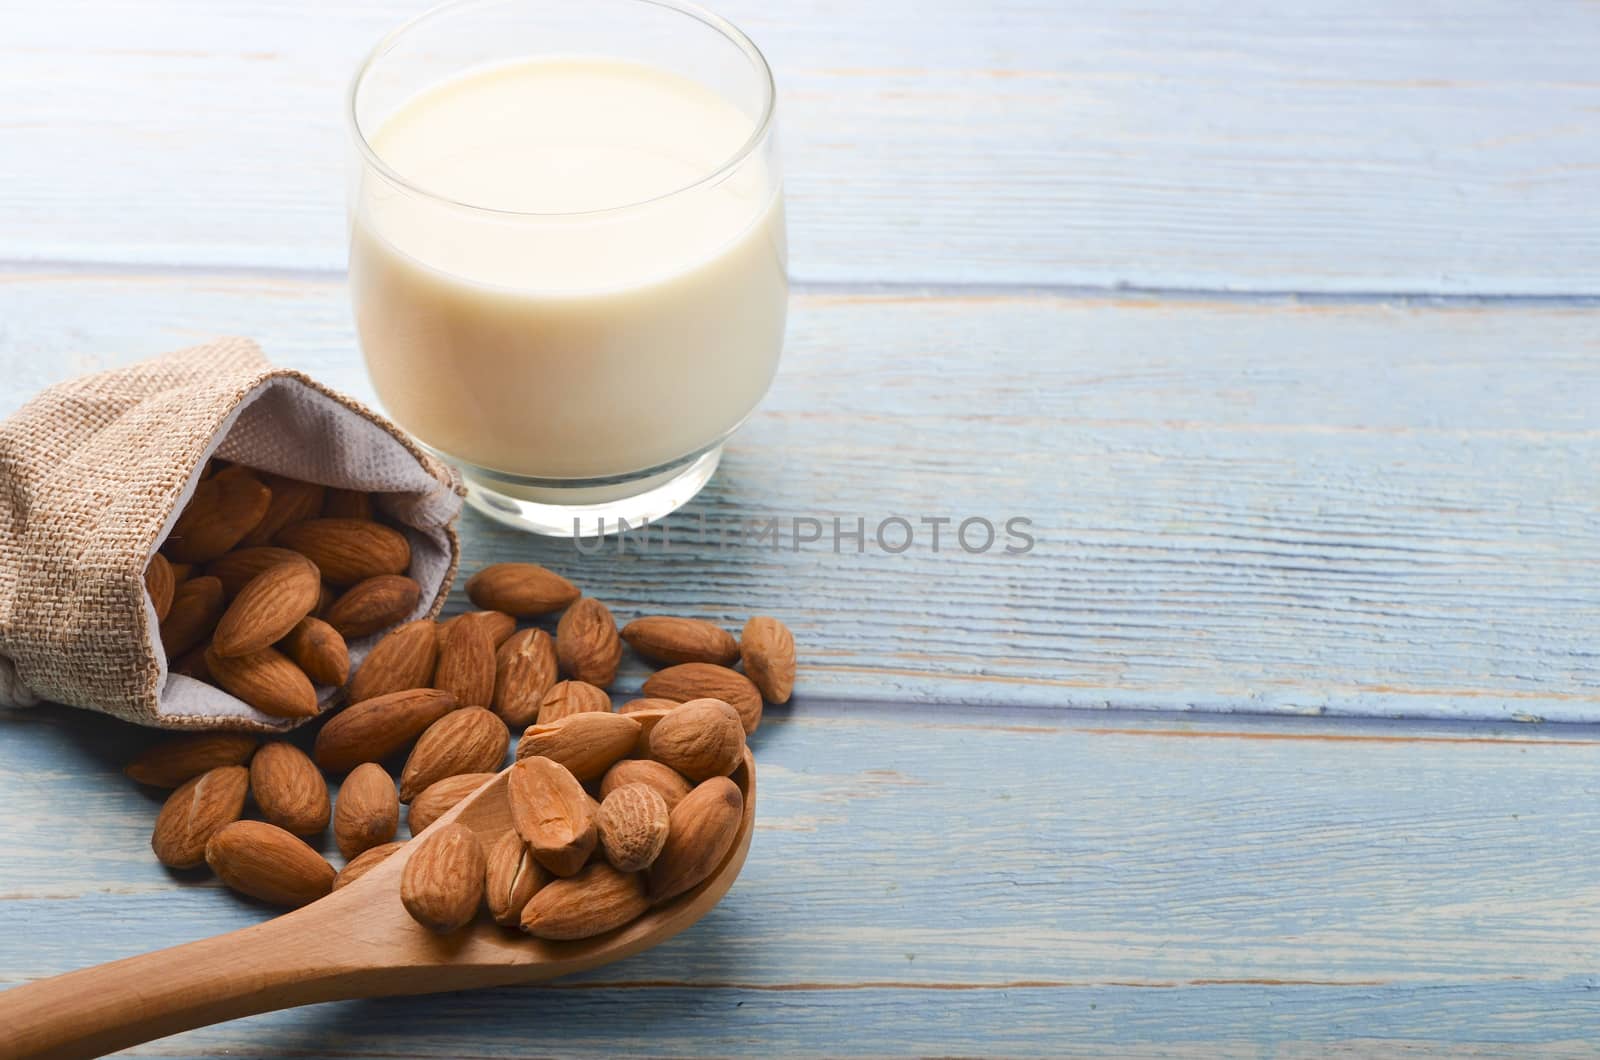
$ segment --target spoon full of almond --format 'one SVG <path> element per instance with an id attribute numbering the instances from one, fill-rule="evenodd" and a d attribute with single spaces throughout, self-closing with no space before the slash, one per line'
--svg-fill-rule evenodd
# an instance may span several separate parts
<path id="1" fill-rule="evenodd" d="M 753 828 L 756 788 L 754 763 L 748 751 L 729 779 L 740 798 L 733 842 L 709 874 L 682 893 L 668 894 L 622 926 L 594 937 L 567 941 L 531 937 L 481 915 L 456 931 L 433 930 L 418 921 L 429 896 L 423 865 L 407 866 L 428 851 L 430 837 L 469 831 L 485 851 L 517 826 L 509 777 L 523 762 L 497 775 L 360 878 L 299 910 L 242 930 L 0 991 L 0 1059 L 91 1057 L 189 1029 L 272 1010 L 333 1000 L 439 992 L 541 981 L 611 963 L 648 949 L 693 925 L 724 896 L 745 863 Z"/>

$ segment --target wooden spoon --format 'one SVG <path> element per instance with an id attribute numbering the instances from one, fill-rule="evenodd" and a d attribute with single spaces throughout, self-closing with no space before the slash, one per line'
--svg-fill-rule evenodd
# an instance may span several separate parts
<path id="1" fill-rule="evenodd" d="M 332 1000 L 449 991 L 544 980 L 614 962 L 665 941 L 698 921 L 728 890 L 745 862 L 752 834 L 756 788 L 754 762 L 749 753 L 732 778 L 744 794 L 743 815 L 736 843 L 719 868 L 702 884 L 618 930 L 592 939 L 569 942 L 542 941 L 482 919 L 451 935 L 437 935 L 410 919 L 399 899 L 400 874 L 415 845 L 409 843 L 357 881 L 304 908 L 242 930 L 14 987 L 0 994 L 0 1059 L 91 1057 L 189 1029 L 267 1011 Z M 441 817 L 437 823 L 458 821 L 488 841 L 511 826 L 504 771 Z"/>

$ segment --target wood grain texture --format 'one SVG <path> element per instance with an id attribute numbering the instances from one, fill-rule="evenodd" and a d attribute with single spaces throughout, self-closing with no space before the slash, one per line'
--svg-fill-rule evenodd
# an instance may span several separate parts
<path id="1" fill-rule="evenodd" d="M 498 559 L 539 559 L 572 576 L 626 619 L 645 613 L 689 613 L 737 628 L 751 612 L 790 619 L 802 644 L 802 697 L 963 703 L 1574 720 L 1600 718 L 1600 657 L 1592 640 L 1600 594 L 1600 350 L 1592 311 L 1068 299 L 1049 296 L 939 298 L 883 295 L 813 295 L 797 297 L 781 376 L 761 411 L 735 439 L 713 486 L 667 526 L 675 545 L 584 555 L 569 541 L 539 541 L 467 516 L 464 576 Z M 86 276 L 0 275 L 0 363 L 9 381 L 0 413 L 48 381 L 231 330 L 258 336 L 275 358 L 358 395 L 368 395 L 340 283 L 178 275 Z M 960 519 L 1029 517 L 1037 544 L 1027 555 L 965 553 L 953 540 Z M 871 529 L 890 516 L 951 518 L 936 554 L 926 524 L 902 556 L 878 550 Z M 791 521 L 778 543 L 740 538 L 739 519 L 822 519 L 823 540 L 795 548 Z M 833 518 L 868 525 L 867 552 L 833 551 Z M 646 672 L 634 659 L 621 684 L 635 689 Z"/>
<path id="2" fill-rule="evenodd" d="M 1325 1042 L 1365 1052 L 1414 1047 L 1581 1054 L 1596 1014 L 1595 870 L 1600 828 L 1592 803 L 1600 741 L 1590 729 L 1281 719 L 1252 721 L 1044 712 L 803 705 L 771 718 L 754 740 L 762 779 L 761 810 L 747 868 L 724 902 L 689 933 L 637 958 L 547 988 L 333 1006 L 200 1031 L 135 1051 L 184 1058 L 246 1047 L 252 1055 L 407 1056 L 787 1054 L 830 1055 L 1252 1054 L 1315 1055 Z M 205 880 L 162 870 L 145 848 L 157 802 L 122 779 L 116 768 L 151 737 L 123 723 L 48 706 L 0 715 L 0 805 L 72 805 L 71 815 L 14 815 L 0 858 L 0 937 L 29 941 L 0 948 L 0 985 L 250 924 L 268 914 Z"/>
<path id="3" fill-rule="evenodd" d="M 1318 0 L 1216 6 L 1038 2 L 764 3 L 730 0 L 718 4 L 768 51 L 781 85 L 793 272 L 799 281 L 1018 284 L 1242 290 L 1600 293 L 1600 136 L 1594 135 L 1600 9 L 1572 0 L 1541 5 L 1536 19 L 1513 0 L 1474 0 L 1441 8 Z M 0 259 L 342 270 L 344 261 L 342 96 L 359 58 L 383 31 L 423 6 L 345 0 L 317 5 L 314 31 L 302 6 L 264 0 L 26 4 L 12 0 L 0 36 Z"/>

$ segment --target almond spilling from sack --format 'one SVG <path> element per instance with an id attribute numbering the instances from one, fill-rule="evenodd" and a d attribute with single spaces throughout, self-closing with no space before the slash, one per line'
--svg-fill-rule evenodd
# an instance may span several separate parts
<path id="1" fill-rule="evenodd" d="M 204 510 L 184 524 L 189 543 L 154 559 L 146 582 L 177 672 L 191 672 L 280 717 L 310 717 L 318 711 L 318 688 L 343 686 L 344 705 L 307 741 L 218 734 L 176 737 L 150 748 L 126 768 L 130 779 L 172 790 L 151 841 L 160 860 L 185 869 L 206 863 L 226 886 L 263 901 L 292 908 L 353 884 L 404 849 L 405 865 L 390 881 L 413 918 L 434 932 L 458 931 L 480 916 L 543 939 L 572 941 L 612 931 L 705 883 L 725 861 L 739 835 L 745 805 L 736 777 L 767 702 L 784 702 L 794 686 L 794 640 L 786 626 L 762 615 L 749 620 L 738 637 L 706 619 L 646 615 L 619 628 L 610 608 L 558 575 L 528 562 L 490 566 L 469 578 L 468 593 L 479 609 L 438 622 L 411 617 L 421 599 L 403 534 L 376 521 L 367 495 L 311 486 L 231 466 L 205 480 Z M 458 805 L 485 790 L 504 765 L 516 737 L 500 823 L 479 834 L 465 823 L 484 818 L 477 808 L 440 823 Z M 643 695 L 616 707 L 609 692 L 626 645 L 660 669 L 644 680 Z M 338 871 L 314 846 L 330 824 L 344 867 Z M 352 667 L 348 639 L 380 632 L 361 666 Z M 553 626 L 518 628 L 518 619 L 564 612 Z M 412 841 L 395 839 L 404 803 Z M 344 775 L 335 796 L 323 774 Z"/>

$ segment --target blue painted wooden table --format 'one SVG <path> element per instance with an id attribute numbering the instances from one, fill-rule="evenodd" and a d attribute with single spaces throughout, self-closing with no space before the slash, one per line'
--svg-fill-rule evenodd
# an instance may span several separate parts
<path id="1" fill-rule="evenodd" d="M 788 617 L 803 646 L 800 692 L 759 733 L 763 805 L 749 866 L 726 901 L 694 930 L 649 955 L 545 988 L 322 1006 L 189 1033 L 133 1051 L 152 1056 L 1068 1055 L 1589 1054 L 1600 1019 L 1600 735 L 1600 633 L 1600 10 L 1587 3 L 1468 2 L 1425 12 L 1376 3 L 1001 3 L 759 4 L 723 5 L 766 48 L 780 78 L 796 293 L 783 373 L 709 490 L 672 523 L 678 547 L 592 555 L 465 518 L 466 573 L 495 560 L 530 557 L 563 569 L 624 615 L 681 611 L 732 624 L 754 610 Z M 0 4 L 0 413 L 57 379 L 229 332 L 255 336 L 276 359 L 364 397 L 343 279 L 341 88 L 358 55 L 404 6 L 336 0 L 315 12 L 262 0 L 36 5 Z M 147 734 L 82 712 L 46 707 L 0 715 L 0 987 L 238 927 L 266 915 L 213 885 L 161 871 L 146 848 L 156 805 L 118 772 Z M 1031 549 L 969 552 L 952 536 L 962 519 L 1028 519 Z M 785 536 L 726 544 L 697 534 L 772 517 Z M 915 527 L 913 547 L 886 555 L 871 532 L 893 516 Z M 869 538 L 833 549 L 833 519 Z"/>

